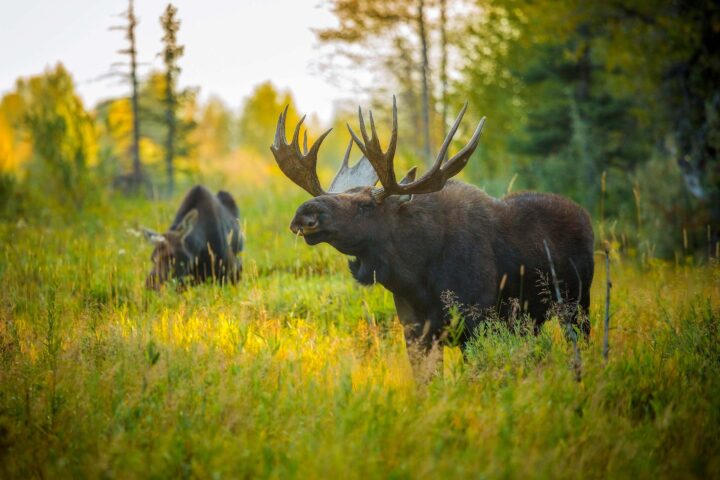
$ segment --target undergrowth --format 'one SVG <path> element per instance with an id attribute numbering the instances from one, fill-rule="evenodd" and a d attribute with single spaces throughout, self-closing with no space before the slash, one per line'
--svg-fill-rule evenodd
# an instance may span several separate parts
<path id="1" fill-rule="evenodd" d="M 347 272 L 346 259 L 328 246 L 308 247 L 286 227 L 302 197 L 248 191 L 238 195 L 247 235 L 243 281 L 236 286 L 205 285 L 184 291 L 167 288 L 158 294 L 143 290 L 151 248 L 126 232 L 141 224 L 161 230 L 169 224 L 179 200 L 155 203 L 121 199 L 86 210 L 78 218 L 0 223 L 0 476 L 17 478 L 98 477 L 448 478 L 453 477 L 635 478 L 720 477 L 720 269 L 716 266 L 612 258 L 613 290 L 609 361 L 603 362 L 601 349 L 605 269 L 597 267 L 590 316 L 592 332 L 589 342 L 581 342 L 582 382 L 575 382 L 571 368 L 571 350 L 556 318 L 547 322 L 536 336 L 499 323 L 483 324 L 463 355 L 454 347 L 444 347 L 444 368 L 427 383 L 415 383 L 390 294 L 381 287 L 359 287 Z"/>

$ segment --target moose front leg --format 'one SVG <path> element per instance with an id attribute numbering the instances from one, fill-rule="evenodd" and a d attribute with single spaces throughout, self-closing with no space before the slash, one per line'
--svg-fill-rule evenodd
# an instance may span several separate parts
<path id="1" fill-rule="evenodd" d="M 416 344 L 427 350 L 441 338 L 444 319 L 441 306 L 436 308 L 432 307 L 424 311 L 414 308 L 411 302 L 401 296 L 394 294 L 394 301 L 399 319 L 404 328 L 405 339 L 407 344 Z"/>
<path id="2" fill-rule="evenodd" d="M 415 342 L 419 337 L 416 332 L 420 331 L 420 322 L 413 308 L 409 302 L 402 297 L 394 294 L 393 296 L 397 314 L 400 321 L 404 329 L 405 339 L 406 343 Z"/>
<path id="3" fill-rule="evenodd" d="M 428 380 L 438 371 L 442 369 L 442 350 L 438 348 L 437 339 L 438 322 L 442 320 L 436 316 L 418 312 L 407 299 L 394 294 L 394 301 L 399 319 L 404 328 L 404 335 L 409 359 L 415 377 L 420 383 L 424 383 Z"/>

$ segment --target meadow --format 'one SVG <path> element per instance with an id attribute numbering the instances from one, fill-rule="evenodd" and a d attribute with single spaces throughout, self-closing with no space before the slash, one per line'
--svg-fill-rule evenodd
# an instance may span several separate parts
<path id="1" fill-rule="evenodd" d="M 77 214 L 59 208 L 28 220 L 0 223 L 0 478 L 526 478 L 719 478 L 720 474 L 720 274 L 719 264 L 679 257 L 673 262 L 612 251 L 612 310 L 609 360 L 601 357 L 605 285 L 604 258 L 599 246 L 592 296 L 590 341 L 582 344 L 582 381 L 576 382 L 571 367 L 572 347 L 565 341 L 557 318 L 547 322 L 539 335 L 520 335 L 496 323 L 479 332 L 463 358 L 457 348 L 445 347 L 443 369 L 419 382 L 411 370 L 390 294 L 381 287 L 360 287 L 349 275 L 346 258 L 327 246 L 309 247 L 289 232 L 288 223 L 295 209 L 306 197 L 279 181 L 263 189 L 229 185 L 242 210 L 246 240 L 244 280 L 236 286 L 205 285 L 182 291 L 169 287 L 157 294 L 143 289 L 151 247 L 131 232 L 140 225 L 163 230 L 170 222 L 180 199 L 152 201 L 111 196 Z"/>

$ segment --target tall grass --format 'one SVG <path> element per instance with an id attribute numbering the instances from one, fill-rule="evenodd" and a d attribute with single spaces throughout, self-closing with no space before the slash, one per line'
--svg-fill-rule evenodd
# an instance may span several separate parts
<path id="1" fill-rule="evenodd" d="M 143 291 L 143 278 L 149 267 L 150 248 L 125 231 L 139 224 L 161 229 L 169 224 L 178 202 L 153 203 L 117 199 L 80 215 L 75 221 L 0 223 L 0 476 L 4 478 L 126 477 L 423 478 L 474 477 L 719 477 L 720 471 L 720 270 L 717 265 L 697 266 L 648 261 L 639 269 L 633 261 L 613 256 L 613 314 L 609 362 L 602 361 L 604 268 L 597 268 L 590 319 L 594 331 L 588 344 L 581 344 L 584 376 L 578 384 L 570 367 L 571 351 L 556 319 L 546 323 L 539 335 L 519 335 L 498 324 L 484 326 L 463 356 L 446 347 L 444 371 L 422 385 L 414 381 L 390 294 L 380 287 L 360 287 L 351 280 L 344 257 L 327 246 L 309 247 L 291 235 L 286 225 L 303 196 L 238 190 L 247 236 L 244 280 L 234 288 L 206 285 L 180 292 L 170 287 L 158 294 Z"/>

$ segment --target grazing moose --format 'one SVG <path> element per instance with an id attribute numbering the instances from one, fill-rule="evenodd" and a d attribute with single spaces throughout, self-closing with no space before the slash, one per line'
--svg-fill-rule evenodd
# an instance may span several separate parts
<path id="1" fill-rule="evenodd" d="M 198 185 L 192 188 L 185 197 L 169 230 L 162 234 L 144 229 L 145 237 L 155 245 L 152 255 L 153 268 L 145 280 L 148 289 L 157 289 L 171 277 L 182 283 L 198 284 L 210 278 L 233 283 L 239 280 L 243 265 L 237 254 L 242 251 L 243 239 L 239 225 L 239 210 L 232 196 L 225 191 L 221 191 L 215 196 L 203 186 Z"/>
<path id="2" fill-rule="evenodd" d="M 362 139 L 348 126 L 352 138 L 340 169 L 328 193 L 321 188 L 316 172 L 318 150 L 329 129 L 307 150 L 307 135 L 301 152 L 298 140 L 302 119 L 295 129 L 291 144 L 287 143 L 285 135 L 286 108 L 279 118 L 275 139 L 271 149 L 280 168 L 286 176 L 314 197 L 299 207 L 290 225 L 292 232 L 303 236 L 309 246 L 325 241 L 342 253 L 353 257 L 349 262 L 351 273 L 358 282 L 366 285 L 378 282 L 393 293 L 397 313 L 405 331 L 406 341 L 428 349 L 442 334 L 450 318 L 440 296 L 449 290 L 460 303 L 482 309 L 499 308 L 501 316 L 510 316 L 511 299 L 517 299 L 537 327 L 544 321 L 550 307 L 541 281 L 550 279 L 550 256 L 566 302 L 576 302 L 587 314 L 594 264 L 592 227 L 587 211 L 568 199 L 553 194 L 517 193 L 496 200 L 474 186 L 449 179 L 461 171 L 478 145 L 485 118 L 481 120 L 470 140 L 454 157 L 445 160 L 448 148 L 467 107 L 463 108 L 444 141 L 431 169 L 417 180 L 415 167 L 400 181 L 396 180 L 393 163 L 397 142 L 397 109 L 393 97 L 392 132 L 387 151 L 382 151 L 371 112 L 369 136 L 360 109 L 359 122 Z M 353 140 L 364 155 L 354 167 L 347 167 Z M 467 319 L 460 339 L 466 343 L 480 319 Z M 586 334 L 590 332 L 586 321 L 578 327 Z M 373 187 L 379 178 L 382 187 Z"/>

